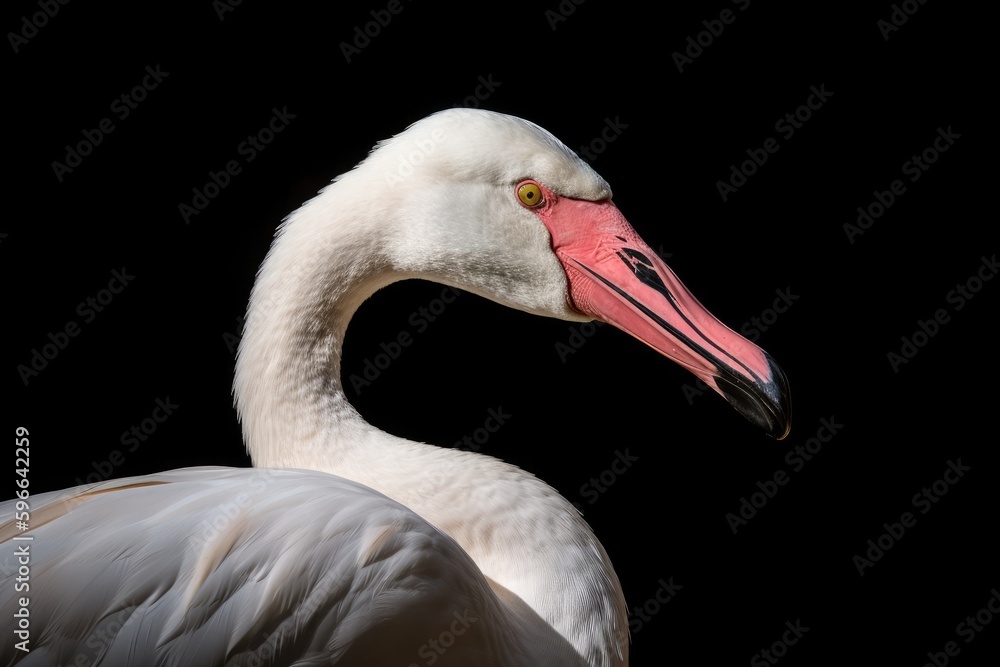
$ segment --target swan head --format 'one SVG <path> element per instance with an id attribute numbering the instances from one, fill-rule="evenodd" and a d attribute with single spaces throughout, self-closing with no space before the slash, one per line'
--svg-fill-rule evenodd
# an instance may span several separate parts
<path id="1" fill-rule="evenodd" d="M 643 241 L 612 201 L 611 187 L 591 167 L 546 130 L 521 118 L 478 109 L 452 109 L 433 114 L 377 145 L 366 160 L 336 180 L 333 187 L 359 193 L 353 216 L 363 226 L 378 224 L 380 252 L 395 278 L 419 277 L 465 289 L 516 309 L 571 321 L 601 320 L 623 330 L 687 369 L 728 400 L 741 414 L 776 438 L 783 438 L 790 429 L 789 385 L 782 371 L 767 353 L 726 326 L 705 309 L 654 251 Z"/>

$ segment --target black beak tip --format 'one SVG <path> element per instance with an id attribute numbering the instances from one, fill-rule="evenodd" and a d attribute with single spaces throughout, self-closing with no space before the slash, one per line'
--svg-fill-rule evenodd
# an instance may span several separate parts
<path id="1" fill-rule="evenodd" d="M 727 400 L 737 411 L 752 423 L 764 430 L 768 435 L 778 440 L 785 438 L 790 432 L 791 422 L 791 397 L 787 378 L 779 366 L 768 356 L 771 373 L 770 380 L 749 385 L 733 376 L 729 378 L 727 373 L 716 378 L 716 382 Z"/>

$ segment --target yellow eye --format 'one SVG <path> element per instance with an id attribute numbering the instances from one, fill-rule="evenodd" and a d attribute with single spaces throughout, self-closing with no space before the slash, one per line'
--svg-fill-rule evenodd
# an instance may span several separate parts
<path id="1" fill-rule="evenodd" d="M 521 203 L 529 207 L 536 207 L 545 201 L 543 195 L 538 185 L 529 182 L 520 186 L 517 191 L 517 195 Z"/>

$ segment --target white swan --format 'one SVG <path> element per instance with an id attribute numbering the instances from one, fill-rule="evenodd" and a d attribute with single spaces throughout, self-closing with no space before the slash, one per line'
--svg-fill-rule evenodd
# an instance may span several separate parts
<path id="1" fill-rule="evenodd" d="M 4 503 L 3 550 L 25 549 L 30 576 L 24 589 L 16 587 L 17 568 L 4 578 L 0 596 L 6 626 L 0 662 L 24 665 L 625 665 L 629 662 L 626 608 L 619 582 L 603 548 L 572 505 L 534 476 L 491 457 L 402 440 L 372 427 L 351 407 L 341 386 L 340 352 L 348 322 L 359 305 L 376 290 L 398 279 L 421 277 L 467 290 L 521 310 L 573 321 L 604 319 L 693 371 L 754 422 L 779 439 L 787 433 L 790 415 L 786 379 L 768 355 L 712 318 L 640 238 L 613 204 L 609 184 L 549 133 L 522 119 L 479 110 L 451 110 L 431 115 L 388 141 L 284 221 L 254 286 L 237 364 L 234 393 L 254 469 L 199 468 L 113 481 L 32 497 L 28 532 L 13 526 L 13 502 Z"/>

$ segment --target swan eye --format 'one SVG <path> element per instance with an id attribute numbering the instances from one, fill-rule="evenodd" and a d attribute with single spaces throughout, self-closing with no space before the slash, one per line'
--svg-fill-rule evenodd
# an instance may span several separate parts
<path id="1" fill-rule="evenodd" d="M 538 185 L 534 183 L 529 182 L 521 185 L 517 190 L 517 195 L 521 203 L 529 207 L 536 207 L 543 203 L 544 199 L 542 192 Z"/>

